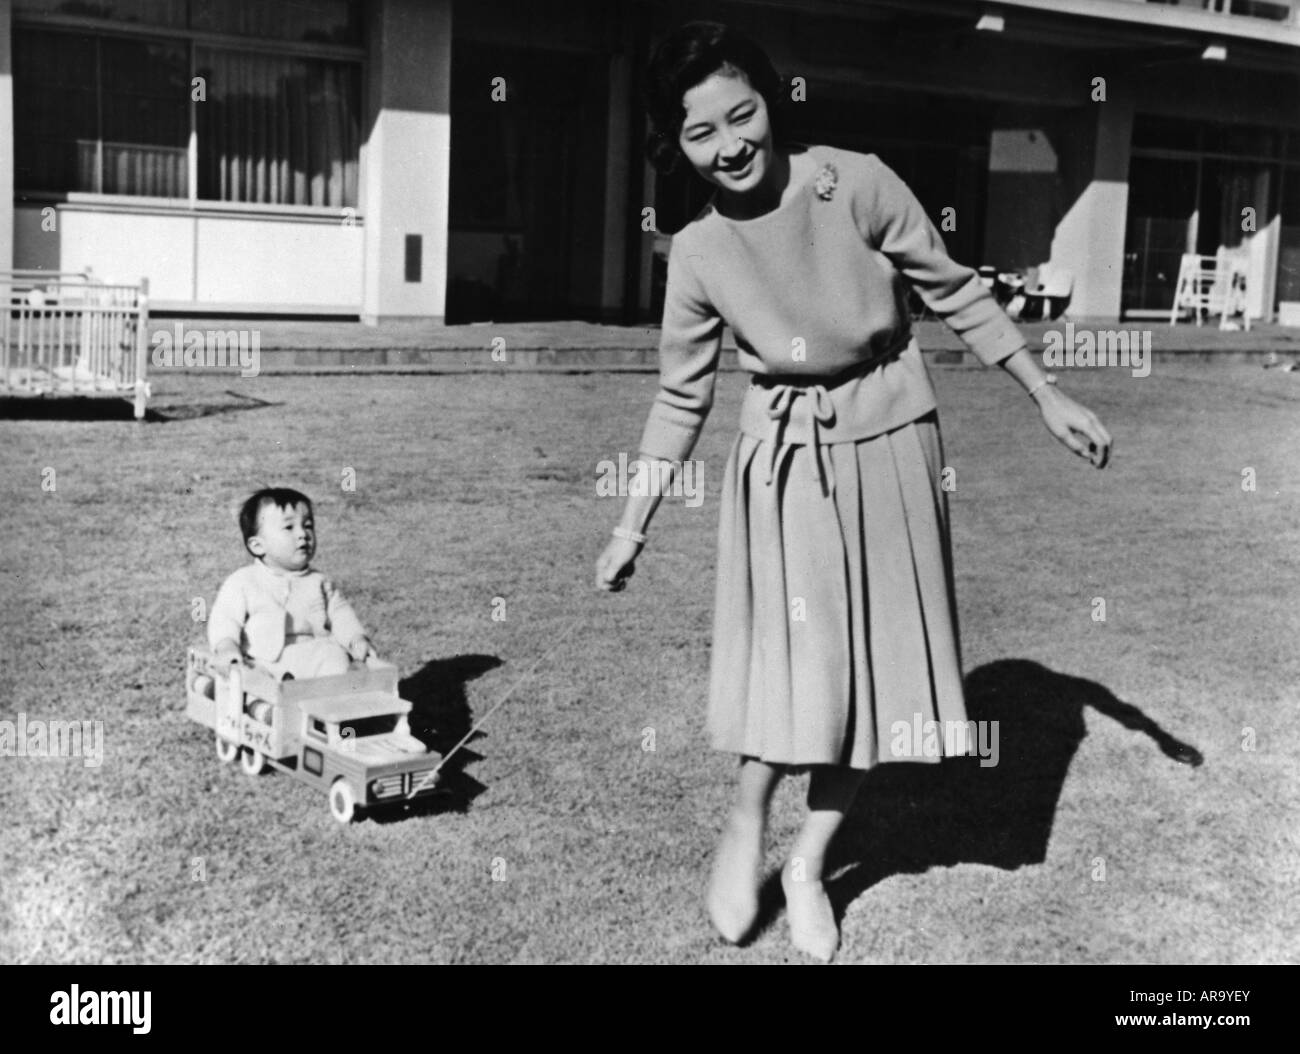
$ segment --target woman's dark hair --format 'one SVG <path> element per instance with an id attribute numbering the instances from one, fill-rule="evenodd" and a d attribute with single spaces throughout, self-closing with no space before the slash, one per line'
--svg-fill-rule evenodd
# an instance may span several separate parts
<path id="1" fill-rule="evenodd" d="M 775 141 L 782 141 L 783 83 L 765 52 L 750 38 L 720 23 L 700 21 L 685 24 L 670 32 L 656 47 L 646 70 L 645 101 L 651 125 L 646 144 L 647 157 L 657 171 L 666 174 L 674 170 L 683 157 L 678 141 L 684 117 L 683 98 L 686 92 L 720 70 L 733 70 L 743 75 L 765 101 Z"/>
<path id="2" fill-rule="evenodd" d="M 312 502 L 308 497 L 296 490 L 288 488 L 265 488 L 256 492 L 243 503 L 238 516 L 239 524 L 246 548 L 250 539 L 257 533 L 261 511 L 264 507 L 273 506 L 280 510 L 293 508 L 299 505 L 305 506 L 310 516 L 312 512 Z"/>

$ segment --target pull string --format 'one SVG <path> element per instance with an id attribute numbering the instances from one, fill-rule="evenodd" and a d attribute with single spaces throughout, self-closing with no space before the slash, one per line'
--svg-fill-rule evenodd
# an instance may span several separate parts
<path id="1" fill-rule="evenodd" d="M 499 709 L 507 702 L 516 689 L 528 679 L 542 662 L 554 652 L 572 632 L 583 618 L 579 615 L 572 618 L 566 628 L 545 651 L 540 654 L 523 674 L 513 682 L 500 699 L 476 722 L 459 742 L 447 753 L 430 774 L 430 779 L 460 750 L 491 717 Z M 414 786 L 411 795 L 417 791 Z"/>

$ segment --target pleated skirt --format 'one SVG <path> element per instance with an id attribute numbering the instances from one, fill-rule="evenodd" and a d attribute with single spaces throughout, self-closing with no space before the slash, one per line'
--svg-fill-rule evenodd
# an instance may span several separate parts
<path id="1" fill-rule="evenodd" d="M 716 749 L 789 766 L 829 764 L 865 769 L 883 761 L 938 761 L 935 755 L 897 749 L 927 722 L 966 721 L 946 497 L 941 485 L 943 458 L 937 414 L 931 413 L 894 431 L 861 440 L 820 445 L 821 468 L 808 460 L 818 455 L 813 443 L 782 448 L 774 475 L 771 442 L 742 432 L 731 449 L 722 489 L 708 719 L 709 738 Z"/>

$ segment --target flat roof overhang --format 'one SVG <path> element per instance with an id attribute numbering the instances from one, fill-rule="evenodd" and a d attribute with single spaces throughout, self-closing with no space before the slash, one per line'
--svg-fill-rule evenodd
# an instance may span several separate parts
<path id="1" fill-rule="evenodd" d="M 1171 58 L 1200 61 L 1206 46 L 1219 43 L 1228 49 L 1228 65 L 1295 75 L 1300 67 L 1300 23 L 1277 22 L 1245 15 L 1228 15 L 1136 0 L 734 0 L 739 6 L 776 8 L 807 14 L 855 20 L 899 29 L 920 28 L 933 32 L 1042 44 L 1079 52 L 1098 51 L 1114 57 L 1164 51 Z M 999 32 L 978 32 L 975 25 L 983 15 L 1002 15 L 1005 28 Z"/>

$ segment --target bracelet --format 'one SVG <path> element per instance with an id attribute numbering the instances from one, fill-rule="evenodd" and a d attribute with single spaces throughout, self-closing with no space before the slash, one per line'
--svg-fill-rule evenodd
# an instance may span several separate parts
<path id="1" fill-rule="evenodd" d="M 1027 391 L 1027 395 L 1032 398 L 1035 394 L 1045 386 L 1057 384 L 1055 376 L 1049 373 L 1044 375 L 1043 379 Z"/>
<path id="2" fill-rule="evenodd" d="M 614 537 L 640 545 L 645 545 L 647 541 L 647 536 L 643 533 L 628 529 L 621 526 L 615 526 L 612 531 Z"/>

